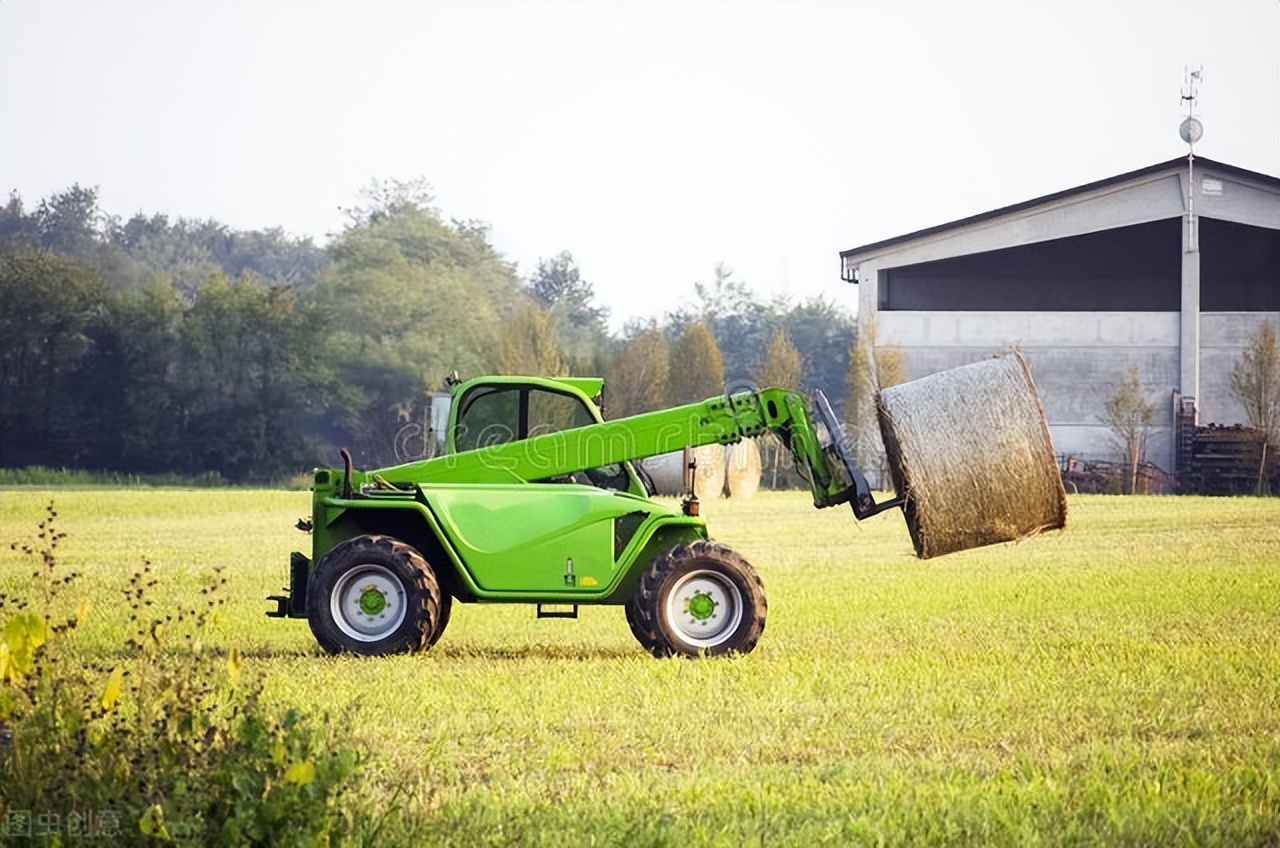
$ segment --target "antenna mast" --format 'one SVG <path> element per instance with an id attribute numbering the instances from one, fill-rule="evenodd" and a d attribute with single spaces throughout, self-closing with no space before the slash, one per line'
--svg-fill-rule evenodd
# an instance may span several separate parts
<path id="1" fill-rule="evenodd" d="M 1179 103 L 1186 103 L 1187 113 L 1179 128 L 1179 135 L 1188 146 L 1187 221 L 1188 231 L 1187 252 L 1193 253 L 1198 251 L 1198 227 L 1194 212 L 1194 145 L 1203 136 L 1203 126 L 1199 119 L 1195 117 L 1195 111 L 1198 100 L 1198 88 L 1202 78 L 1203 66 L 1192 67 L 1188 64 L 1184 69 L 1184 82 Z"/>

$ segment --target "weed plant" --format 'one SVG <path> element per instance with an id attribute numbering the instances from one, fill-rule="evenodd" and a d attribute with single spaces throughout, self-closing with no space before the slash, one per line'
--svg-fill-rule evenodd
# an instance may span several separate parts
<path id="1" fill-rule="evenodd" d="M 43 561 L 8 547 L 40 522 L 54 494 L 67 538 L 58 542 L 57 568 L 81 573 L 55 597 L 49 627 L 75 616 L 82 597 L 92 602 L 86 618 L 55 640 L 60 665 L 87 677 L 82 690 L 99 705 L 117 665 L 123 669 L 117 712 L 133 715 L 145 655 L 123 648 L 130 637 L 146 646 L 158 609 L 207 611 L 209 575 L 222 568 L 215 621 L 164 622 L 155 651 L 161 663 L 178 663 L 198 640 L 199 679 L 233 686 L 272 734 L 291 709 L 337 717 L 330 724 L 308 719 L 317 752 L 349 746 L 362 752 L 356 772 L 324 802 L 337 808 L 328 843 L 393 846 L 701 846 L 795 848 L 872 846 L 1280 848 L 1280 664 L 1280 499 L 1071 495 L 1065 532 L 918 562 L 899 513 L 855 523 L 846 509 L 815 511 L 806 495 L 763 492 L 750 501 L 704 501 L 709 530 L 757 566 L 769 596 L 769 619 L 761 644 L 749 655 L 712 661 L 654 660 L 636 643 L 617 607 L 583 607 L 577 621 L 538 620 L 527 605 L 458 604 L 442 641 L 425 654 L 382 658 L 330 657 L 318 649 L 305 621 L 265 619 L 265 596 L 282 590 L 291 549 L 305 550 L 309 539 L 292 528 L 310 504 L 304 494 L 264 490 L 65 490 L 0 492 L 0 590 L 10 593 L 5 619 L 21 594 L 43 615 L 44 589 L 28 577 Z M 215 778 L 196 774 L 208 793 L 191 836 L 178 823 L 193 819 L 162 793 L 132 804 L 129 840 L 98 839 L 95 846 L 145 842 L 138 822 L 159 802 L 169 834 L 180 844 L 235 844 L 215 821 Z M 252 777 L 269 772 L 273 789 L 301 754 L 273 763 L 274 738 L 239 749 Z M 123 596 L 144 551 L 151 563 L 135 625 Z M 307 839 L 305 827 L 273 838 L 281 844 Z M 233 647 L 242 654 L 237 680 L 229 683 Z"/>
<path id="2" fill-rule="evenodd" d="M 58 529 L 56 509 L 50 503 L 33 542 L 10 545 L 30 567 L 31 597 L 0 596 L 0 835 L 53 845 L 130 844 L 321 846 L 341 842 L 353 827 L 339 801 L 362 765 L 354 748 L 333 746 L 334 729 L 327 715 L 313 721 L 296 709 L 266 709 L 261 702 L 262 681 L 245 675 L 239 650 L 210 651 L 204 639 L 221 615 L 227 578 L 216 570 L 190 604 L 159 608 L 150 597 L 157 582 L 145 560 L 121 592 L 128 611 L 128 635 L 116 652 L 79 653 L 73 637 L 88 614 L 87 601 L 71 606 L 79 574 L 60 569 L 58 551 L 65 534 Z"/>

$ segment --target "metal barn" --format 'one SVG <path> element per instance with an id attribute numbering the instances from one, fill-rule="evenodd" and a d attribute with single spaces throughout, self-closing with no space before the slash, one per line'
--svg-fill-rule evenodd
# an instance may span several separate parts
<path id="1" fill-rule="evenodd" d="M 1032 366 L 1056 448 L 1060 455 L 1096 460 L 1115 459 L 1116 450 L 1109 430 L 1098 420 L 1104 403 L 1132 365 L 1137 365 L 1145 394 L 1159 405 L 1146 458 L 1167 471 L 1176 471 L 1177 409 L 1193 410 L 1191 421 L 1232 424 L 1244 421 L 1244 411 L 1229 393 L 1229 376 L 1250 336 L 1267 320 L 1280 327 L 1280 179 L 1199 157 L 1184 157 L 935 227 L 842 251 L 842 279 L 857 285 L 859 329 L 876 322 L 877 343 L 899 349 L 909 379 L 979 359 L 1019 344 Z"/>

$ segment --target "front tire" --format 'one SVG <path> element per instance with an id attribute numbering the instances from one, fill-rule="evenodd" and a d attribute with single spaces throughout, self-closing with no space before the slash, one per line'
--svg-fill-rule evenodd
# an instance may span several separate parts
<path id="1" fill-rule="evenodd" d="M 307 610 L 310 627 L 320 645 L 332 655 L 345 652 L 371 656 L 426 650 L 442 632 L 445 621 L 440 586 L 430 566 L 416 549 L 392 537 L 368 535 L 345 540 L 319 559 L 309 582 Z"/>
<path id="2" fill-rule="evenodd" d="M 628 605 L 627 618 L 636 639 L 655 656 L 685 655 L 692 656 L 751 652 L 764 631 L 767 603 L 760 577 L 746 560 L 728 547 L 707 540 L 678 544 L 658 557 L 642 576 L 635 594 Z"/>

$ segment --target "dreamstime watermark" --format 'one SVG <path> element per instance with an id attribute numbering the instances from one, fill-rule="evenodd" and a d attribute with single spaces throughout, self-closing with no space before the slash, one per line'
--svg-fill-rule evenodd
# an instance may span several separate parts
<path id="1" fill-rule="evenodd" d="M 760 388 L 755 382 L 745 380 L 729 383 L 723 396 L 727 411 L 719 421 L 707 419 L 701 405 L 690 405 L 688 420 L 671 418 L 672 409 L 604 422 L 585 435 L 572 432 L 579 427 L 560 428 L 550 424 L 535 425 L 523 438 L 508 424 L 489 424 L 473 434 L 464 423 L 459 423 L 452 442 L 460 449 L 452 454 L 446 451 L 446 439 L 439 422 L 432 426 L 428 416 L 406 423 L 395 434 L 392 447 L 397 463 L 409 463 L 436 458 L 449 468 L 477 462 L 483 468 L 530 477 L 553 476 L 625 460 L 633 460 L 681 450 L 686 444 L 701 444 L 716 427 L 724 428 L 722 442 L 737 441 L 740 436 L 729 423 L 743 414 L 742 405 L 762 404 Z M 852 441 L 836 420 L 833 432 L 822 426 L 821 438 L 826 442 L 839 442 L 846 451 L 851 451 Z M 774 417 L 786 418 L 782 410 L 765 413 L 763 406 L 758 413 L 744 416 L 761 427 Z M 561 438 L 537 439 L 537 437 L 558 434 Z M 500 448 L 518 442 L 519 446 Z"/>
<path id="2" fill-rule="evenodd" d="M 482 468 L 537 477 L 567 473 L 623 460 L 640 458 L 681 449 L 699 426 L 696 418 L 686 423 L 668 421 L 643 433 L 634 429 L 622 420 L 601 424 L 599 429 L 585 435 L 573 432 L 579 428 L 560 429 L 551 425 L 541 425 L 533 429 L 521 440 L 508 425 L 489 424 L 473 437 L 460 427 L 454 442 L 465 449 L 455 453 L 433 453 L 423 450 L 417 425 L 407 425 L 397 434 L 394 449 L 397 460 L 403 463 L 435 458 L 451 469 L 475 462 Z M 536 438 L 555 435 L 561 438 Z"/>
<path id="3" fill-rule="evenodd" d="M 409 422 L 399 429 L 393 438 L 393 452 L 397 462 L 405 463 L 437 458 L 445 453 L 445 439 L 431 428 L 420 422 Z M 471 438 L 465 426 L 459 426 L 455 436 L 455 444 L 466 445 L 471 450 L 506 444 L 516 440 L 516 434 L 510 427 L 500 424 L 491 424 L 483 428 L 476 438 Z M 546 428 L 531 433 L 530 436 L 548 432 L 555 432 L 554 428 Z"/>

